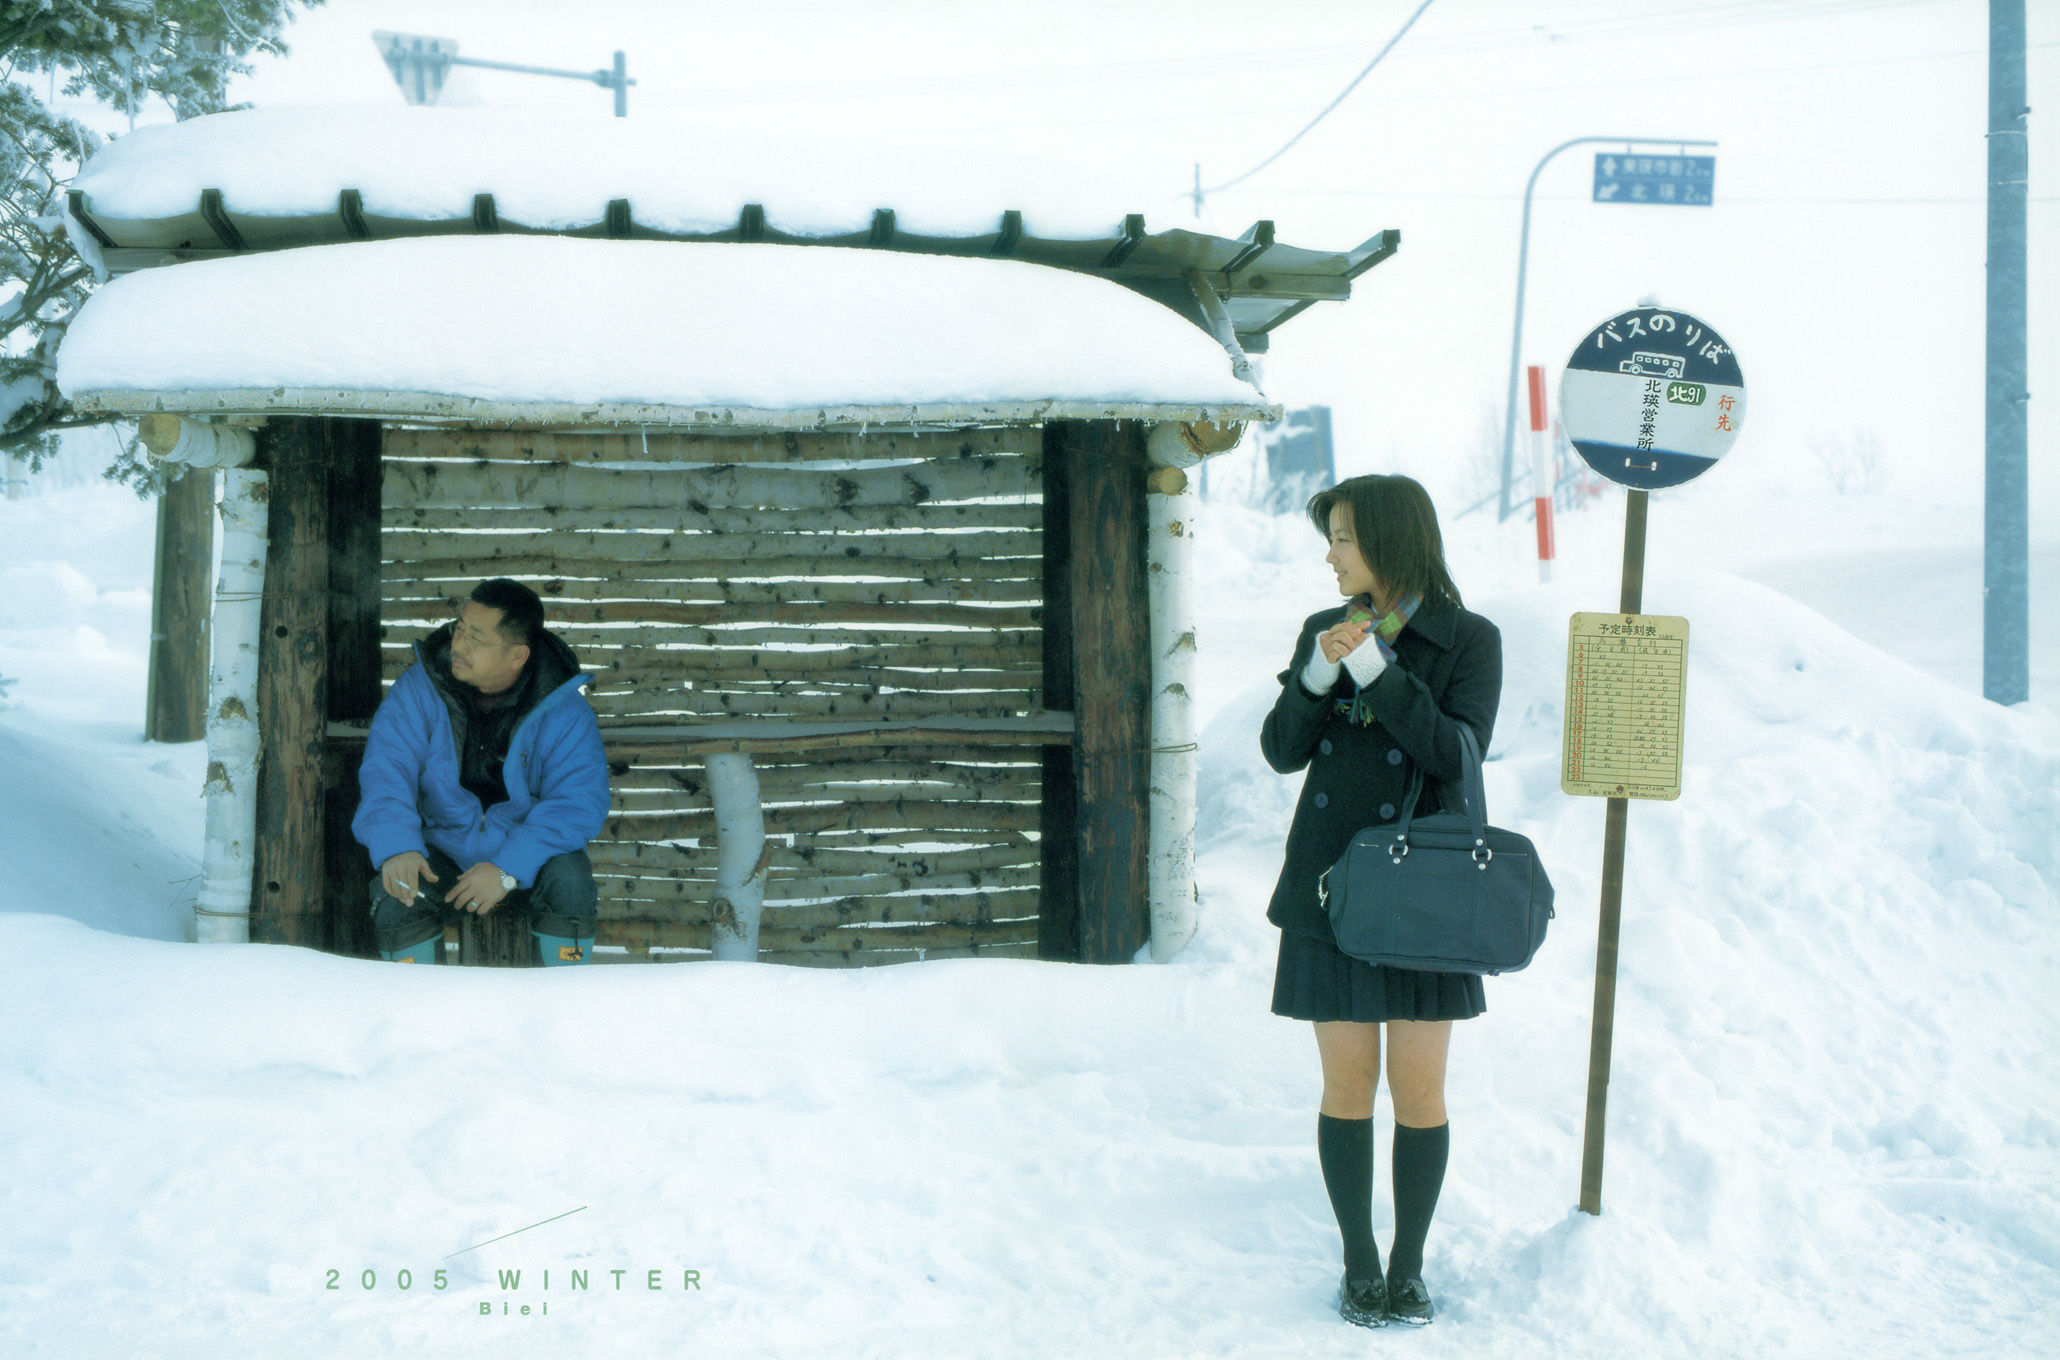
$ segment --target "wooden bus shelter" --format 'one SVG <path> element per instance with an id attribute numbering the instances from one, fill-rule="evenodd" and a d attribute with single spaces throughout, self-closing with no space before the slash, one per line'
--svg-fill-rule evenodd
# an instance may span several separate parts
<path id="1" fill-rule="evenodd" d="M 1107 962 L 1175 953 L 1193 928 L 1193 745 L 1184 670 L 1195 648 L 1185 597 L 1194 500 L 1184 468 L 1233 443 L 1244 422 L 1275 418 L 1244 361 L 1273 327 L 1394 251 L 1392 231 L 1341 255 L 1276 246 L 1265 222 L 1235 241 L 1175 231 L 1150 236 L 1135 216 L 1107 240 L 1038 241 L 1006 210 L 987 236 L 944 239 L 903 236 L 883 208 L 863 241 L 786 236 L 759 210 L 722 232 L 667 235 L 674 252 L 751 242 L 1042 261 L 1168 305 L 1212 337 L 1249 397 L 1207 401 L 1049 392 L 895 405 L 707 406 L 360 386 L 197 385 L 108 365 L 69 392 L 76 405 L 141 419 L 152 452 L 228 472 L 210 711 L 210 846 L 232 842 L 235 798 L 254 802 L 246 858 L 210 866 L 211 882 L 248 870 L 247 937 L 369 957 L 368 861 L 349 833 L 365 731 L 383 692 L 476 580 L 501 574 L 530 582 L 588 670 L 611 766 L 613 813 L 592 854 L 601 883 L 600 958 L 743 957 L 836 966 L 980 954 Z M 331 213 L 249 220 L 212 188 L 185 215 L 121 217 L 110 193 L 72 201 L 74 232 L 91 236 L 108 270 L 171 274 L 311 243 L 341 269 L 376 239 L 506 232 L 484 194 L 469 221 L 415 222 L 369 212 L 367 190 L 342 189 Z M 222 620 L 241 598 L 258 612 L 251 687 L 238 690 Z M 650 238 L 621 200 L 572 236 Z M 237 912 L 203 896 L 201 937 L 241 938 Z M 257 522 L 250 555 L 235 549 L 235 516 Z M 795 318 L 767 308 L 768 342 Z M 119 286 L 88 305 L 119 311 Z"/>

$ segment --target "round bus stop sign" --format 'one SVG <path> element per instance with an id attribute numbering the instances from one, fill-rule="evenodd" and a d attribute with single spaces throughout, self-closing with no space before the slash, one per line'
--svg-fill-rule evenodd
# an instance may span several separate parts
<path id="1" fill-rule="evenodd" d="M 1710 326 L 1683 312 L 1643 306 L 1614 316 L 1594 329 L 1576 348 L 1561 379 L 1561 414 L 1566 434 L 1584 459 L 1598 474 L 1634 489 L 1651 490 L 1681 485 L 1707 470 L 1730 448 L 1744 417 L 1746 388 L 1734 352 Z"/>

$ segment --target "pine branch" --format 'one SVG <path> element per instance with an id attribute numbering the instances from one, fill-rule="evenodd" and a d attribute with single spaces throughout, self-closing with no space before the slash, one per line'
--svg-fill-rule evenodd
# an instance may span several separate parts
<path id="1" fill-rule="evenodd" d="M 33 468 L 54 449 L 56 432 L 109 423 L 112 417 L 78 414 L 50 380 L 52 354 L 92 286 L 91 271 L 78 261 L 65 235 L 50 233 L 42 221 L 99 140 L 84 124 L 51 110 L 16 73 L 62 75 L 66 97 L 92 96 L 112 108 L 132 108 L 139 97 L 162 96 L 183 116 L 221 109 L 229 76 L 247 72 L 251 54 L 284 54 L 283 30 L 297 11 L 321 0 L 0 0 L 0 164 L 0 321 L 0 372 L 15 380 L 14 395 L 33 393 L 24 404 L 0 411 L 0 451 L 26 457 Z"/>

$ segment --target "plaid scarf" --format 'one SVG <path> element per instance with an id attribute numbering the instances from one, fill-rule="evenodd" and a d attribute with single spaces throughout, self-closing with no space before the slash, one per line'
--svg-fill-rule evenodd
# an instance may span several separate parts
<path id="1" fill-rule="evenodd" d="M 1355 597 L 1348 609 L 1347 621 L 1372 620 L 1371 636 L 1385 662 L 1391 665 L 1396 663 L 1397 657 L 1392 645 L 1422 602 L 1420 595 L 1410 594 L 1400 598 L 1386 614 L 1374 620 L 1370 598 L 1365 596 Z M 1356 686 L 1354 697 L 1349 701 L 1337 701 L 1337 710 L 1357 725 L 1370 725 L 1376 720 Z"/>

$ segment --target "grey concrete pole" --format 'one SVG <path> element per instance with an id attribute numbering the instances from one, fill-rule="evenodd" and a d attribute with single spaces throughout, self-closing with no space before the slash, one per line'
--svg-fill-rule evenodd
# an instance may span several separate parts
<path id="1" fill-rule="evenodd" d="M 2024 0 L 1990 0 L 1990 63 L 1988 156 L 1985 529 L 1983 694 L 2001 705 L 2029 699 L 2029 579 L 2027 305 L 2026 301 L 2028 141 L 2026 95 L 2026 21 Z"/>

